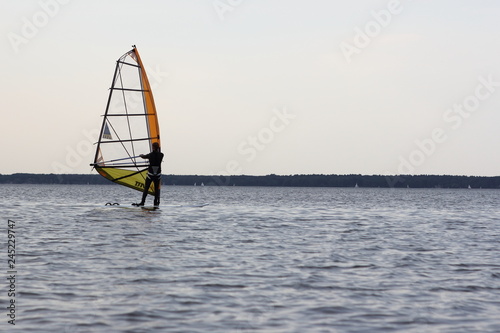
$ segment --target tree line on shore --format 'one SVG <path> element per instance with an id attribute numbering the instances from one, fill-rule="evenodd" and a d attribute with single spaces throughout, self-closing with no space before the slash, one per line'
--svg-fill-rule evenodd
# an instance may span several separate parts
<path id="1" fill-rule="evenodd" d="M 415 188 L 469 188 L 500 189 L 500 176 L 493 177 L 471 176 L 437 175 L 401 175 L 395 176 L 350 174 L 352 175 L 326 175 L 322 174 L 300 175 L 278 175 L 272 174 L 263 176 L 253 176 L 245 175 L 223 176 L 181 175 L 163 175 L 162 180 L 163 185 L 198 186 L 270 186 L 293 187 L 348 187 Z M 18 173 L 10 175 L 0 175 L 0 184 L 89 184 L 104 185 L 113 183 L 97 174 L 41 174 Z"/>

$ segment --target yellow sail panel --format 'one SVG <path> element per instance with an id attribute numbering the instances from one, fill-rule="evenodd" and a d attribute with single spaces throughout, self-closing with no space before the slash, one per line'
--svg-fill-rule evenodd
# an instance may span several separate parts
<path id="1" fill-rule="evenodd" d="M 144 92 L 144 100 L 147 116 L 150 135 L 152 142 L 158 142 L 161 148 L 159 127 L 155 105 L 151 87 L 144 67 L 141 59 L 137 50 L 134 48 L 135 53 L 137 62 L 141 69 L 141 80 L 142 88 Z"/>
<path id="2" fill-rule="evenodd" d="M 147 169 L 139 171 L 128 170 L 110 167 L 102 167 L 96 166 L 96 170 L 99 174 L 107 179 L 112 181 L 118 184 L 129 187 L 138 191 L 143 192 L 145 184 L 145 179 L 147 175 Z M 154 184 L 152 183 L 147 193 L 154 195 Z"/>

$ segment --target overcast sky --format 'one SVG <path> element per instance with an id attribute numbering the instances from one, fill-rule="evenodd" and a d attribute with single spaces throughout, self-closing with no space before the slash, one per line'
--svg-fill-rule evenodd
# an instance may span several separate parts
<path id="1" fill-rule="evenodd" d="M 2 0 L 0 4 L 1 48 L 1 92 L 0 173 L 90 173 L 97 132 L 101 124 L 116 60 L 135 43 L 146 66 L 156 101 L 165 157 L 163 168 L 165 174 L 352 174 L 438 174 L 500 176 L 500 2 L 495 0 L 368 0 L 196 0 L 116 1 L 46 0 L 32 1 Z"/>

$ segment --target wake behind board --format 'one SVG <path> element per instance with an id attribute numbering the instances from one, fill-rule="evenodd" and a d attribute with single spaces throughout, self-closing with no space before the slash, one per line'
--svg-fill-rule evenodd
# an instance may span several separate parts
<path id="1" fill-rule="evenodd" d="M 165 207 L 172 207 L 189 208 L 200 208 L 210 205 L 207 203 L 203 203 L 205 204 L 196 204 L 178 205 L 172 205 L 168 206 L 168 205 Z"/>
<path id="2" fill-rule="evenodd" d="M 121 205 L 117 203 L 110 205 L 107 204 L 103 206 L 108 209 L 121 209 L 137 211 L 144 210 L 150 211 L 159 210 L 159 207 L 157 206 L 147 206 L 127 205 Z"/>
<path id="3" fill-rule="evenodd" d="M 205 207 L 209 205 L 208 203 L 198 204 L 188 204 L 172 205 L 150 206 L 140 206 L 132 204 L 130 205 L 121 205 L 118 203 L 107 203 L 106 202 L 105 207 L 110 208 L 117 208 L 132 209 L 153 210 L 157 210 L 161 208 L 201 208 Z"/>
<path id="4" fill-rule="evenodd" d="M 140 207 L 142 210 L 151 211 L 159 210 L 161 208 L 158 206 L 140 206 Z"/>
<path id="5" fill-rule="evenodd" d="M 205 203 L 206 204 L 189 204 L 171 205 L 151 206 L 138 206 L 132 205 L 135 207 L 139 207 L 143 209 L 150 210 L 160 209 L 160 207 L 163 208 L 201 208 L 209 205 Z"/>

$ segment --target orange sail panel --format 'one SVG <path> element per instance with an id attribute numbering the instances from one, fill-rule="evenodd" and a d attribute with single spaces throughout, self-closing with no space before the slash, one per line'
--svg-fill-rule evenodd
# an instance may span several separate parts
<path id="1" fill-rule="evenodd" d="M 138 155 L 149 153 L 152 149 L 152 143 L 157 141 L 160 145 L 160 132 L 153 95 L 142 61 L 135 47 L 117 60 L 106 108 L 97 145 L 94 161 L 91 165 L 95 167 L 99 174 L 115 183 L 135 189 L 143 192 L 147 173 L 148 161 L 143 159 Z M 154 187 L 153 183 L 148 193 L 154 194 Z"/>
<path id="2" fill-rule="evenodd" d="M 145 91 L 144 96 L 145 107 L 148 112 L 148 123 L 150 134 L 150 136 L 158 139 L 156 140 L 160 145 L 160 137 L 159 126 L 157 118 L 156 109 L 152 92 L 146 72 L 144 68 L 140 57 L 137 51 L 135 54 L 139 67 L 144 69 L 141 71 L 141 80 L 142 86 Z"/>

